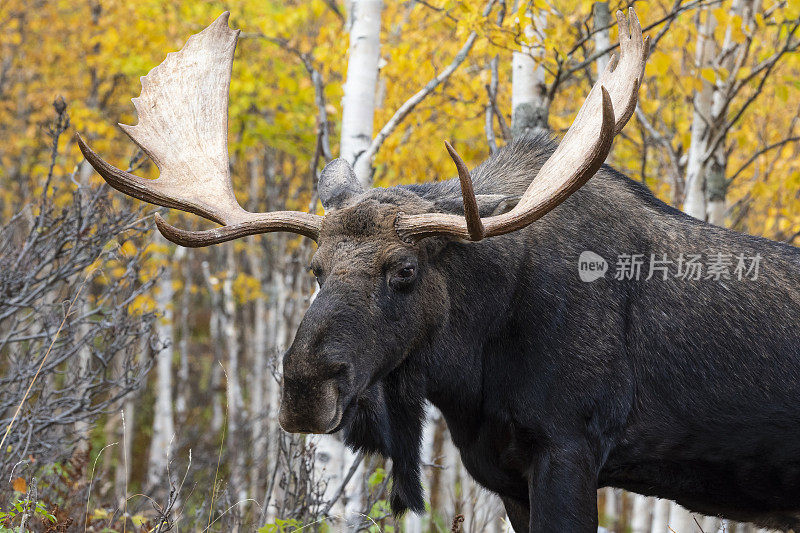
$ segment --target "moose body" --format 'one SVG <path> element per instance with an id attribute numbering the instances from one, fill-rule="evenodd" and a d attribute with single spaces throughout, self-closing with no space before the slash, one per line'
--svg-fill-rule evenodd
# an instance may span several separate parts
<path id="1" fill-rule="evenodd" d="M 596 489 L 608 485 L 673 499 L 693 510 L 774 527 L 798 527 L 800 519 L 800 253 L 795 248 L 705 224 L 659 202 L 642 186 L 603 165 L 614 137 L 632 115 L 649 45 L 631 8 L 629 18 L 618 12 L 621 57 L 610 60 L 560 144 L 543 137 L 521 139 L 502 149 L 471 173 L 450 144 L 446 145 L 458 169 L 458 180 L 363 191 L 348 162 L 333 160 L 321 172 L 317 189 L 326 215 L 288 211 L 252 214 L 238 206 L 230 180 L 227 151 L 227 96 L 237 32 L 227 26 L 227 12 L 143 78 L 142 96 L 134 100 L 140 123 L 123 129 L 159 166 L 160 178 L 149 181 L 107 164 L 78 137 L 83 155 L 110 185 L 136 198 L 198 214 L 223 226 L 205 231 L 178 230 L 156 215 L 157 228 L 171 241 L 187 246 L 204 246 L 255 233 L 286 230 L 313 238 L 319 244 L 311 265 L 320 287 L 285 355 L 280 422 L 286 431 L 322 433 L 343 432 L 348 445 L 393 459 L 392 505 L 395 512 L 424 510 L 420 473 L 420 447 L 426 399 L 441 409 L 466 468 L 478 482 L 501 496 L 516 531 L 589 533 L 597 528 Z M 622 254 L 676 258 L 691 254 L 762 257 L 756 279 L 641 279 L 580 281 L 577 262 L 585 250 L 612 261 Z"/>
<path id="2" fill-rule="evenodd" d="M 393 456 L 401 477 L 406 470 L 411 479 L 399 485 L 396 506 L 419 509 L 422 502 L 416 477 L 424 398 L 441 410 L 467 470 L 480 484 L 501 496 L 516 531 L 595 531 L 597 527 L 596 490 L 607 485 L 676 500 L 689 509 L 772 527 L 797 527 L 800 524 L 800 252 L 794 247 L 704 224 L 657 200 L 647 189 L 607 167 L 535 225 L 485 242 L 423 239 L 417 284 L 433 278 L 409 313 L 399 296 L 388 293 L 383 276 L 376 276 L 374 247 L 384 250 L 398 207 L 427 201 L 449 208 L 460 201 L 457 180 L 390 189 L 373 189 L 349 199 L 327 219 L 315 259 L 322 289 L 300 326 L 295 343 L 286 354 L 285 418 L 309 423 L 326 403 L 309 391 L 309 382 L 318 382 L 324 362 L 313 358 L 326 350 L 328 359 L 349 361 L 347 386 L 339 388 L 341 420 L 333 430 L 344 428 L 350 445 Z M 610 277 L 583 283 L 578 277 L 578 257 L 586 249 L 608 258 L 637 253 L 761 255 L 758 279 L 689 281 L 673 276 L 621 281 Z M 493 200 L 519 196 L 553 148 L 547 139 L 523 139 L 503 149 L 472 173 L 477 194 Z M 309 368 L 318 381 L 308 381 L 297 360 L 314 361 Z M 386 358 L 394 346 L 411 347 L 406 353 Z M 380 308 L 391 305 L 396 313 L 387 318 Z M 296 431 L 320 431 L 318 426 L 299 426 Z M 375 359 L 393 366 L 375 370 Z M 379 322 L 367 310 L 378 308 Z"/>

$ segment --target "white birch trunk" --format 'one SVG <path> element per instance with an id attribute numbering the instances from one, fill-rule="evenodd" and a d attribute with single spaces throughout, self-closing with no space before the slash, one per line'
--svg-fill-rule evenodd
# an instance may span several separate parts
<path id="1" fill-rule="evenodd" d="M 120 419 L 121 420 L 122 436 L 120 448 L 120 463 L 115 470 L 115 493 L 117 500 L 117 505 L 124 510 L 126 500 L 128 495 L 128 487 L 130 480 L 130 476 L 132 457 L 132 449 L 135 426 L 135 399 L 131 393 L 125 400 Z"/>
<path id="2" fill-rule="evenodd" d="M 286 327 L 285 308 L 288 297 L 288 288 L 285 282 L 285 265 L 279 261 L 272 261 L 271 280 L 268 337 L 272 351 L 276 356 L 278 375 L 282 374 L 282 359 L 281 355 L 286 345 L 288 331 Z M 272 443 L 276 441 L 281 430 L 277 424 L 280 401 L 280 383 L 271 376 L 267 376 L 265 394 L 267 405 L 266 430 L 268 437 Z M 266 510 L 266 523 L 273 523 L 277 517 L 274 503 L 280 492 L 280 488 L 276 482 L 271 494 L 273 503 Z M 275 243 L 275 247 L 272 251 L 275 258 L 284 256 L 283 244 L 285 237 L 279 237 Z M 278 468 L 279 456 L 275 453 L 270 455 L 268 472 L 272 475 L 273 469 Z"/>
<path id="3" fill-rule="evenodd" d="M 173 295 L 173 283 L 171 258 L 159 253 L 165 266 L 157 281 L 156 307 L 162 315 L 156 319 L 156 331 L 160 348 L 156 355 L 157 386 L 154 410 L 153 433 L 150 445 L 147 475 L 147 485 L 154 488 L 163 478 L 167 471 L 167 467 L 171 458 L 171 445 L 174 434 L 174 426 L 172 406 L 172 361 L 174 342 L 173 311 L 172 305 Z M 160 235 L 155 232 L 154 240 L 159 247 L 167 247 L 167 241 Z"/>
<path id="4" fill-rule="evenodd" d="M 668 525 L 670 529 L 677 533 L 696 533 L 698 528 L 695 522 L 693 514 L 689 511 L 676 503 L 672 502 L 671 501 Z"/>
<path id="5" fill-rule="evenodd" d="M 514 51 L 512 58 L 512 134 L 514 138 L 548 131 L 549 100 L 547 88 L 545 81 L 545 72 L 543 67 L 537 64 L 543 55 L 544 48 L 540 46 L 534 46 L 534 43 L 543 41 L 542 31 L 546 23 L 546 18 L 544 12 L 539 12 L 534 17 L 534 25 L 528 25 L 524 30 L 527 45 L 523 45 L 520 51 Z"/>
<path id="6" fill-rule="evenodd" d="M 260 249 L 255 237 L 248 237 L 247 256 L 251 275 L 258 283 L 260 290 L 253 302 L 253 318 L 251 344 L 249 351 L 252 355 L 252 370 L 250 386 L 251 437 L 253 444 L 253 465 L 250 470 L 250 497 L 261 500 L 266 475 L 268 434 L 265 427 L 266 415 L 265 389 L 267 382 L 267 369 L 268 331 L 267 304 L 264 287 L 263 260 Z M 251 210 L 257 211 L 257 203 L 260 172 L 256 160 L 250 163 L 250 186 Z"/>
<path id="7" fill-rule="evenodd" d="M 696 92 L 693 100 L 694 108 L 689 150 L 687 156 L 684 209 L 686 213 L 701 220 L 705 220 L 707 215 L 705 188 L 706 184 L 704 163 L 702 159 L 708 147 L 708 127 L 707 123 L 711 118 L 713 92 L 714 86 L 706 80 L 701 78 L 702 82 L 702 89 Z M 713 33 L 715 22 L 712 14 L 708 8 L 704 11 L 706 19 L 698 31 L 695 69 L 700 78 L 702 69 L 710 66 L 714 48 Z"/>
<path id="8" fill-rule="evenodd" d="M 121 425 L 120 463 L 115 470 L 115 492 L 119 508 L 125 510 L 132 462 L 132 449 L 136 426 L 135 422 L 136 406 L 139 396 L 138 390 L 127 395 L 124 401 L 120 418 Z M 139 364 L 146 354 L 149 340 L 147 335 L 143 335 L 140 340 L 139 352 L 135 357 L 136 364 Z"/>
<path id="9" fill-rule="evenodd" d="M 74 426 L 74 437 L 78 440 L 74 454 L 80 454 L 88 453 L 90 446 L 90 424 L 86 421 L 77 421 Z M 76 368 L 72 371 L 80 378 L 88 373 L 91 358 L 90 341 L 84 343 L 79 350 L 76 362 Z M 78 178 L 81 185 L 81 191 L 88 191 L 89 184 L 89 180 L 93 172 L 92 167 L 88 164 L 84 164 L 80 166 Z M 78 316 L 85 316 L 89 308 L 87 302 L 87 298 L 88 288 L 85 288 L 78 300 L 78 307 L 79 311 Z M 78 328 L 78 336 L 82 339 L 88 335 L 90 328 L 88 323 L 83 323 Z M 85 387 L 80 390 L 81 395 L 85 394 Z M 96 106 L 96 102 L 91 105 Z M 87 279 L 86 283 L 90 283 Z"/>
<path id="10" fill-rule="evenodd" d="M 191 335 L 188 319 L 190 312 L 192 279 L 188 254 L 188 248 L 178 247 L 174 257 L 176 263 L 181 265 L 183 287 L 181 292 L 179 318 L 180 338 L 178 345 L 179 357 L 179 365 L 177 377 L 175 408 L 179 426 L 185 421 L 188 407 L 189 379 L 189 342 Z"/>
<path id="11" fill-rule="evenodd" d="M 457 491 L 459 475 L 459 453 L 452 440 L 449 430 L 445 429 L 442 450 L 441 463 L 444 467 L 441 476 L 441 482 L 439 486 L 440 493 L 438 499 L 441 506 L 440 512 L 445 516 L 453 517 L 458 510 L 457 505 L 460 499 Z"/>
<path id="12" fill-rule="evenodd" d="M 720 528 L 721 524 L 721 520 L 715 517 L 709 516 L 705 516 L 700 520 L 701 528 L 704 533 L 716 533 Z"/>
<path id="13" fill-rule="evenodd" d="M 610 38 L 611 16 L 609 4 L 606 0 L 605 2 L 595 2 L 593 8 L 595 54 L 610 48 L 611 42 Z M 596 59 L 597 76 L 599 77 L 606 67 L 610 58 L 609 54 L 605 53 Z"/>
<path id="14" fill-rule="evenodd" d="M 253 331 L 251 351 L 252 355 L 252 372 L 250 406 L 250 412 L 252 419 L 253 456 L 255 462 L 251 472 L 252 497 L 260 498 L 260 491 L 256 488 L 263 483 L 264 468 L 266 456 L 268 436 L 265 424 L 267 412 L 266 408 L 265 389 L 268 377 L 267 342 L 267 303 L 264 294 L 259 294 L 253 303 Z M 259 282 L 263 284 L 263 275 L 260 263 L 261 258 L 254 253 L 250 251 L 251 273 Z"/>
<path id="15" fill-rule="evenodd" d="M 725 140 L 719 143 L 706 165 L 706 181 L 707 219 L 710 223 L 720 226 L 725 225 L 727 207 L 726 202 L 727 185 L 726 180 L 727 158 Z M 746 49 L 744 43 L 736 43 L 732 38 L 733 28 L 728 24 L 720 52 L 720 58 L 717 62 L 720 72 L 728 72 L 728 78 L 723 79 L 718 75 L 712 99 L 711 116 L 715 123 L 724 125 L 724 121 L 719 120 L 729 107 L 728 87 L 735 76 Z M 746 10 L 751 17 L 758 7 L 758 3 L 751 0 L 733 0 L 730 9 L 730 15 L 741 17 L 741 24 L 748 25 L 745 20 Z M 713 131 L 713 138 L 726 132 Z"/>
<path id="16" fill-rule="evenodd" d="M 86 420 L 79 420 L 74 425 L 74 438 L 76 438 L 77 442 L 74 454 L 78 455 L 88 453 L 90 449 L 90 434 L 91 426 Z M 88 374 L 91 357 L 90 345 L 91 341 L 87 339 L 85 344 L 78 349 L 76 367 L 73 371 L 79 379 Z M 85 295 L 81 295 L 78 302 L 79 310 L 79 316 L 86 315 L 89 309 Z M 90 330 L 88 322 L 78 326 L 78 336 L 81 340 L 88 335 Z M 82 387 L 80 391 L 81 395 L 86 394 L 86 387 Z"/>
<path id="17" fill-rule="evenodd" d="M 350 42 L 347 73 L 342 103 L 343 109 L 340 156 L 352 164 L 357 177 L 364 187 L 370 186 L 372 181 L 372 163 L 369 157 L 359 157 L 369 146 L 372 140 L 375 103 L 379 69 L 380 37 L 382 0 L 353 0 L 348 4 Z"/>
<path id="18" fill-rule="evenodd" d="M 669 521 L 670 501 L 663 499 L 658 499 L 654 502 L 651 526 L 651 533 L 669 533 L 668 525 Z"/>
<path id="19" fill-rule="evenodd" d="M 225 245 L 225 262 L 226 274 L 222 283 L 222 319 L 221 330 L 228 362 L 226 370 L 227 378 L 226 392 L 228 411 L 228 421 L 227 442 L 232 458 L 230 483 L 236 498 L 240 501 L 246 500 L 246 493 L 244 469 L 245 450 L 241 447 L 240 421 L 245 419 L 239 371 L 239 345 L 235 319 L 236 315 L 236 304 L 233 289 L 233 284 L 236 274 L 233 242 Z"/>
<path id="20" fill-rule="evenodd" d="M 434 463 L 434 443 L 437 413 L 436 408 L 429 403 L 426 403 L 426 419 L 423 431 L 421 451 L 421 459 L 423 463 L 431 464 Z M 422 533 L 423 529 L 423 517 L 414 513 L 407 513 L 404 519 L 404 531 L 408 533 Z M 422 483 L 428 493 L 430 492 L 431 482 L 431 469 L 423 466 L 422 471 Z"/>
<path id="21" fill-rule="evenodd" d="M 605 489 L 605 497 L 603 513 L 608 525 L 608 529 L 612 531 L 615 529 L 618 518 L 619 499 L 620 499 L 622 491 L 619 489 L 609 487 Z"/>
<path id="22" fill-rule="evenodd" d="M 632 502 L 631 519 L 630 523 L 631 533 L 650 533 L 651 517 L 653 507 L 653 503 L 652 499 L 642 495 L 631 493 Z"/>
<path id="23" fill-rule="evenodd" d="M 209 292 L 211 303 L 209 311 L 209 337 L 214 357 L 212 364 L 210 380 L 210 389 L 212 393 L 212 410 L 211 429 L 214 434 L 218 434 L 222 428 L 224 420 L 224 413 L 218 392 L 222 379 L 222 370 L 219 363 L 223 360 L 223 353 L 220 328 L 221 320 L 221 308 L 219 290 L 219 279 L 211 274 L 208 261 L 202 261 L 201 268 Z"/>
<path id="24" fill-rule="evenodd" d="M 347 499 L 344 506 L 344 511 L 350 531 L 356 532 L 364 521 L 364 517 L 360 514 L 365 511 L 364 507 L 365 497 L 364 491 L 365 479 L 370 473 L 365 469 L 366 461 L 362 461 L 358 466 L 345 492 Z M 338 444 L 341 448 L 342 458 L 341 473 L 342 471 L 342 479 L 346 475 L 350 467 L 357 458 L 357 454 L 345 446 L 341 440 L 337 439 Z"/>

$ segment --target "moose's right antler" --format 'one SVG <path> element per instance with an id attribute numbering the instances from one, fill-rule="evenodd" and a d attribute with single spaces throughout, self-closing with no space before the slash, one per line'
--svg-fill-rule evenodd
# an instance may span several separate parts
<path id="1" fill-rule="evenodd" d="M 112 166 L 90 149 L 78 134 L 77 140 L 84 157 L 111 186 L 129 195 L 148 202 L 193 213 L 224 225 L 219 228 L 203 231 L 186 231 L 171 226 L 156 213 L 156 223 L 162 234 L 171 241 L 187 247 L 205 246 L 253 234 L 280 231 L 294 232 L 316 239 L 320 230 L 322 217 L 310 213 L 287 211 L 264 213 L 252 213 L 243 209 L 236 200 L 231 183 L 227 147 L 227 106 L 233 56 L 239 32 L 228 28 L 229 13 L 225 12 L 200 33 L 192 36 L 180 51 L 168 54 L 166 60 L 141 78 L 142 88 L 141 95 L 133 100 L 140 121 L 136 126 L 119 125 L 125 132 L 154 162 L 160 170 L 159 178 L 152 180 L 139 177 Z"/>
<path id="2" fill-rule="evenodd" d="M 643 40 L 641 27 L 633 8 L 629 8 L 629 19 L 621 12 L 617 13 L 619 27 L 621 58 L 613 57 L 590 92 L 572 124 L 556 150 L 544 164 L 515 207 L 506 213 L 484 218 L 479 216 L 469 171 L 452 146 L 446 144 L 449 153 L 456 165 L 461 184 L 465 216 L 443 213 L 399 214 L 395 222 L 396 231 L 403 240 L 414 241 L 437 235 L 450 236 L 473 241 L 504 234 L 524 228 L 543 216 L 562 202 L 597 172 L 609 152 L 614 135 L 622 129 L 634 112 L 640 83 L 649 51 L 649 38 Z"/>

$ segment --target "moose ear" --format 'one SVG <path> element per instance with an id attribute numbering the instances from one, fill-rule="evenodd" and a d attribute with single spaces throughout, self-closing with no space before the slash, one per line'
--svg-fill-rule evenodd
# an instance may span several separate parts
<path id="1" fill-rule="evenodd" d="M 350 164 L 345 160 L 341 158 L 337 158 L 326 165 L 321 172 L 318 182 L 318 194 L 323 206 L 326 211 L 339 208 L 344 205 L 349 198 L 364 192 Z"/>
<path id="2" fill-rule="evenodd" d="M 481 217 L 493 216 L 505 213 L 513 208 L 520 201 L 520 196 L 513 196 L 498 194 L 478 194 L 476 197 L 479 213 Z M 455 198 L 445 198 L 435 201 L 435 205 L 444 212 L 463 214 L 463 201 L 460 196 Z"/>

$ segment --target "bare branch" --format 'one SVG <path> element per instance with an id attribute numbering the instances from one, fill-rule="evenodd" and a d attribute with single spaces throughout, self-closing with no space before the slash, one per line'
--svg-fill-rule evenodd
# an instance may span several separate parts
<path id="1" fill-rule="evenodd" d="M 727 180 L 728 186 L 745 170 L 762 155 L 772 150 L 783 147 L 784 145 L 796 142 L 800 142 L 800 136 L 792 136 L 775 143 L 769 145 L 757 151 Z"/>
<path id="2" fill-rule="evenodd" d="M 643 28 L 644 33 L 662 24 L 666 23 L 670 24 L 678 15 L 689 10 L 708 6 L 721 3 L 723 0 L 712 0 L 710 1 L 698 0 L 689 4 L 679 7 L 658 20 L 650 24 Z M 597 51 L 583 61 L 565 71 L 561 78 L 568 78 L 573 74 L 584 69 L 587 65 L 591 65 L 599 58 L 617 49 L 619 45 L 615 44 L 603 50 Z M 652 42 L 650 47 L 651 53 L 655 49 L 658 40 L 666 32 L 663 28 Z M 578 48 L 582 45 L 583 41 L 590 38 L 592 33 L 578 43 L 567 55 L 568 57 Z M 594 32 L 603 30 L 605 28 L 597 28 Z M 676 5 L 680 4 L 676 1 Z"/>
<path id="3" fill-rule="evenodd" d="M 472 31 L 466 41 L 453 60 L 444 70 L 431 80 L 420 90 L 399 107 L 395 113 L 377 134 L 368 148 L 358 156 L 358 160 L 364 157 L 372 160 L 386 139 L 397 127 L 416 107 L 422 101 L 440 85 L 450 77 L 466 58 L 471 50 L 477 38 L 477 32 Z M 482 12 L 484 17 L 488 16 L 496 0 L 490 0 Z"/>
<path id="4" fill-rule="evenodd" d="M 680 158 L 672 146 L 670 139 L 665 138 L 649 121 L 641 109 L 639 105 L 637 105 L 635 113 L 639 121 L 653 140 L 665 148 L 669 159 L 672 170 L 672 178 L 674 190 L 678 189 L 680 178 L 683 174 L 680 163 Z"/>
<path id="5" fill-rule="evenodd" d="M 490 83 L 486 85 L 488 100 L 485 109 L 485 132 L 491 153 L 495 153 L 498 148 L 494 133 L 494 110 L 497 105 L 496 100 L 498 81 L 498 65 L 499 59 L 497 55 L 490 61 L 490 68 L 491 76 Z"/>
<path id="6" fill-rule="evenodd" d="M 800 26 L 798 22 L 789 32 L 786 38 L 786 43 L 781 49 L 759 65 L 747 78 L 743 79 L 736 89 L 729 95 L 729 100 L 757 74 L 755 70 L 763 74 L 756 89 L 747 99 L 737 111 L 731 119 L 724 122 L 724 124 L 717 128 L 717 133 L 710 143 L 701 160 L 705 165 L 713 155 L 716 150 L 726 137 L 727 133 L 742 117 L 745 112 L 757 99 L 762 93 L 767 80 L 772 71 L 784 54 L 797 50 L 800 46 L 800 42 L 793 42 L 792 38 Z M 720 114 L 720 121 L 725 120 L 725 113 Z"/>
<path id="7" fill-rule="evenodd" d="M 364 459 L 364 452 L 359 452 L 350 467 L 341 484 L 323 509 L 321 515 L 326 516 L 338 500 L 342 495 L 348 484 L 355 473 L 358 467 Z"/>

